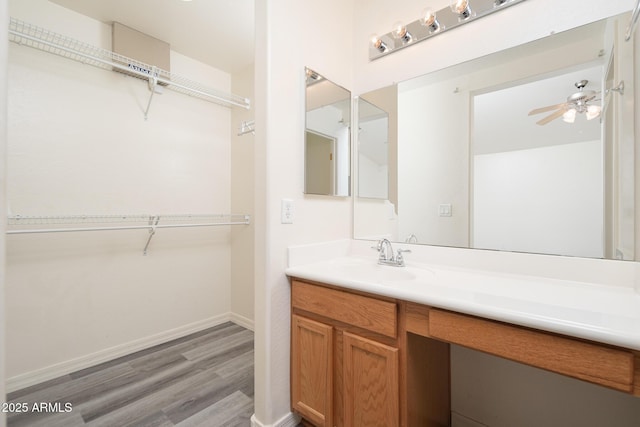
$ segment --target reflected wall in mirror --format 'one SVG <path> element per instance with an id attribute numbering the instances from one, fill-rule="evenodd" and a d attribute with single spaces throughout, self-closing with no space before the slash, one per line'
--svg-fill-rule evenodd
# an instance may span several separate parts
<path id="1" fill-rule="evenodd" d="M 358 98 L 358 197 L 368 198 L 388 199 L 389 195 L 388 187 L 389 177 L 389 115 L 386 111 L 362 98 Z"/>
<path id="2" fill-rule="evenodd" d="M 636 149 L 633 133 L 633 89 L 634 83 L 633 42 L 624 42 L 623 32 L 629 20 L 629 13 L 591 24 L 362 95 L 360 99 L 371 100 L 383 92 L 396 91 L 397 109 L 388 115 L 397 115 L 397 164 L 392 168 L 397 175 L 397 199 L 374 200 L 357 197 L 354 210 L 354 237 L 370 239 L 385 237 L 396 241 L 448 246 L 612 259 L 637 259 L 635 244 L 634 154 Z M 624 92 L 618 85 L 624 81 Z M 367 187 L 359 181 L 358 188 Z"/>
<path id="3" fill-rule="evenodd" d="M 349 196 L 350 182 L 350 131 L 351 109 L 351 93 L 347 90 L 328 80 L 316 72 L 306 68 L 306 93 L 305 160 L 305 194 L 313 194 L 339 196 Z"/>

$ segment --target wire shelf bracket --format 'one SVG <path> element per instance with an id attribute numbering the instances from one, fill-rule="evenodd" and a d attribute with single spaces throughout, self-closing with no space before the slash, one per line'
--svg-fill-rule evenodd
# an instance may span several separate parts
<path id="1" fill-rule="evenodd" d="M 251 221 L 250 216 L 245 214 L 180 214 L 158 215 L 137 214 L 133 215 L 70 215 L 48 216 L 32 216 L 12 215 L 7 217 L 8 228 L 6 234 L 10 235 L 17 234 L 34 234 L 72 232 L 127 230 L 146 229 L 149 233 L 143 252 L 146 257 L 152 239 L 156 233 L 157 229 L 166 228 L 180 228 L 249 225 Z"/>
<path id="2" fill-rule="evenodd" d="M 251 104 L 249 99 L 234 94 L 221 92 L 204 86 L 177 74 L 162 69 L 68 37 L 10 17 L 9 30 L 9 40 L 19 45 L 27 46 L 93 66 L 111 71 L 115 70 L 148 81 L 149 88 L 151 93 L 145 112 L 145 119 L 147 118 L 152 99 L 158 85 L 162 85 L 174 91 L 227 107 L 238 107 L 246 109 L 250 109 Z"/>
<path id="3" fill-rule="evenodd" d="M 255 122 L 252 120 L 248 121 L 243 121 L 240 126 L 237 135 L 240 136 L 250 133 L 255 135 Z"/>

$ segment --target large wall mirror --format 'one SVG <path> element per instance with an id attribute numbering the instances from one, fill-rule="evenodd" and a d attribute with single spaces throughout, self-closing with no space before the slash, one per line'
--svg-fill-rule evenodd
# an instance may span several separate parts
<path id="1" fill-rule="evenodd" d="M 306 113 L 305 140 L 305 194 L 312 194 L 338 196 L 350 196 L 350 133 L 351 111 L 351 92 L 330 81 L 315 71 L 307 68 L 306 73 Z"/>
<path id="2" fill-rule="evenodd" d="M 358 154 L 358 188 L 368 190 L 357 195 L 354 210 L 354 237 L 362 239 L 388 238 L 394 241 L 460 247 L 599 258 L 633 260 L 638 258 L 635 242 L 635 156 L 633 96 L 635 73 L 633 59 L 633 42 L 624 42 L 624 33 L 631 14 L 624 14 L 560 33 L 511 49 L 358 96 L 360 110 L 372 104 L 382 111 L 388 125 L 385 137 L 388 160 L 386 181 L 368 172 L 370 165 L 361 159 L 368 154 Z M 359 124 L 358 136 L 366 131 L 367 118 Z"/>

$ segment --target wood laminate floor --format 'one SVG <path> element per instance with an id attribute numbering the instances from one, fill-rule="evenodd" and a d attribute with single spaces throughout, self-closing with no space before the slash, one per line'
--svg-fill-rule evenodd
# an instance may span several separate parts
<path id="1" fill-rule="evenodd" d="M 254 345 L 253 332 L 229 322 L 224 324 L 83 370 L 8 394 L 9 409 L 26 408 L 26 412 L 11 411 L 7 415 L 8 427 L 32 426 L 37 427 L 129 427 L 217 427 L 250 426 L 250 418 L 253 412 L 254 380 Z"/>

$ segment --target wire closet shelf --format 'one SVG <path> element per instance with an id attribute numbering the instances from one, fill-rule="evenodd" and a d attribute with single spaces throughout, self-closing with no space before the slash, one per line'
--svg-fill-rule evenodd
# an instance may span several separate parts
<path id="1" fill-rule="evenodd" d="M 23 45 L 73 60 L 107 70 L 117 70 L 148 81 L 153 96 L 156 84 L 161 84 L 174 91 L 228 107 L 235 106 L 250 109 L 249 99 L 236 95 L 215 90 L 204 86 L 199 83 L 177 74 L 156 67 L 68 37 L 11 17 L 9 27 L 9 40 L 17 44 Z"/>
<path id="2" fill-rule="evenodd" d="M 174 214 L 158 215 L 136 214 L 126 214 L 122 215 L 66 215 L 44 216 L 32 216 L 12 215 L 7 217 L 8 225 L 6 234 L 26 234 L 76 232 L 147 229 L 149 236 L 142 254 L 146 255 L 150 243 L 157 229 L 166 228 L 208 227 L 221 226 L 250 225 L 250 216 L 245 214 Z"/>

